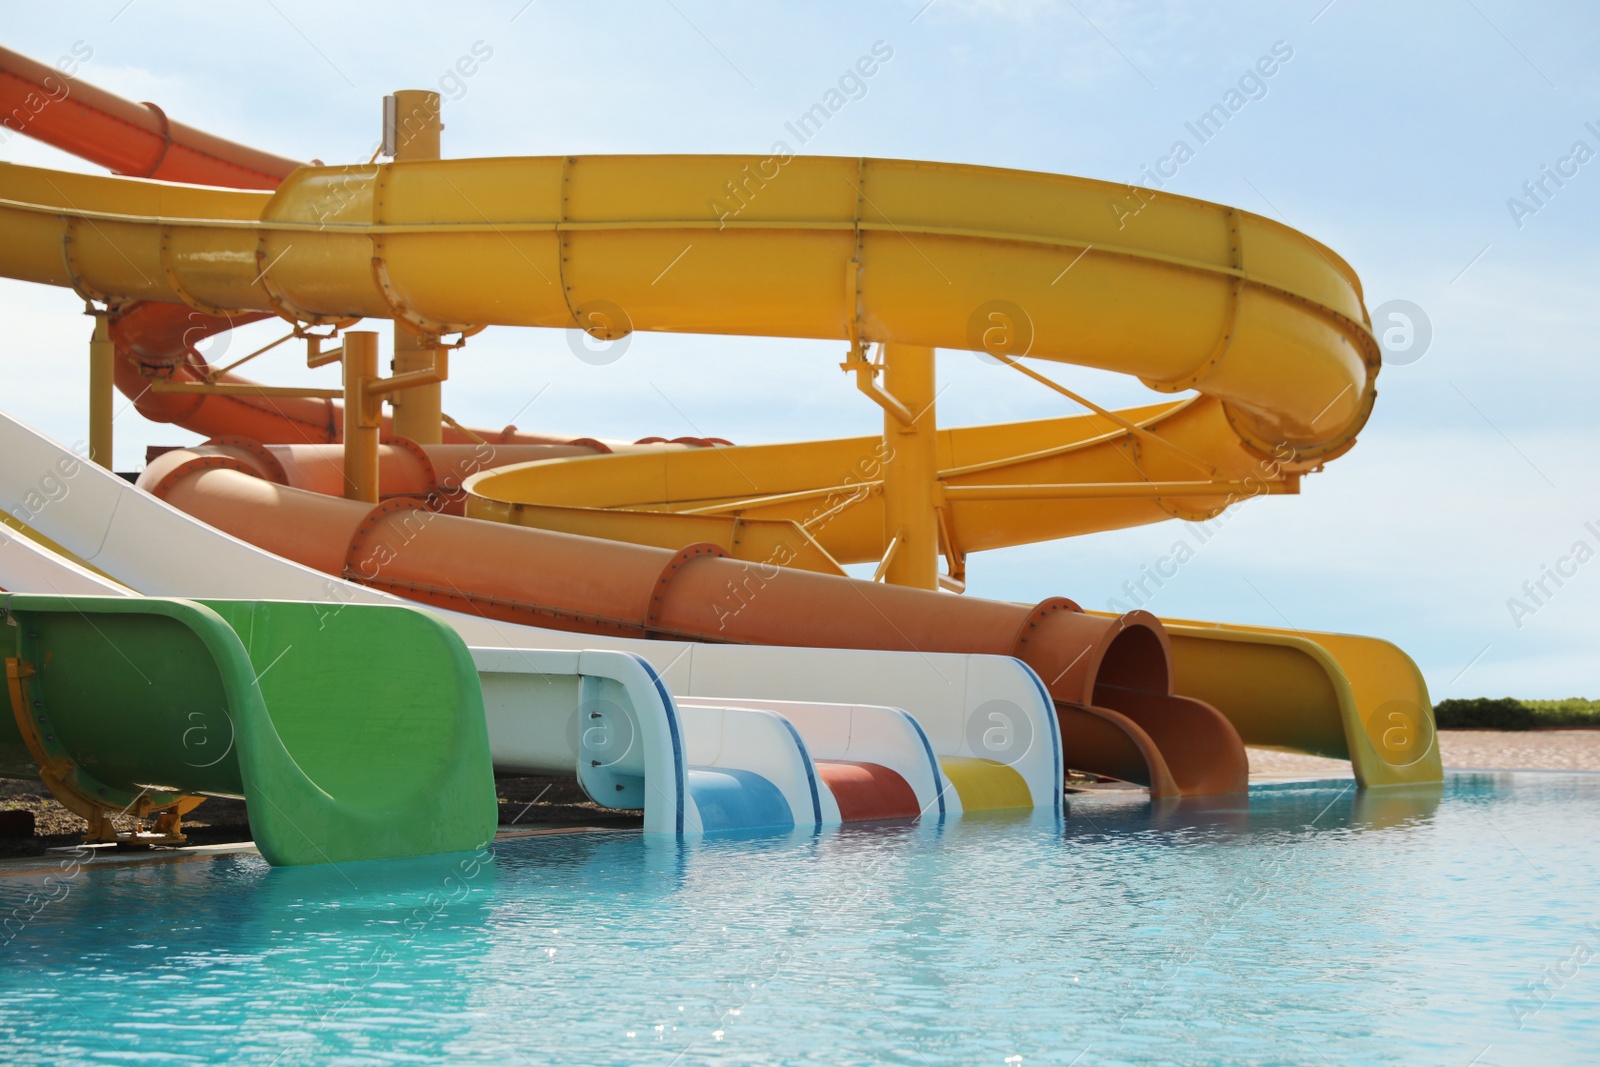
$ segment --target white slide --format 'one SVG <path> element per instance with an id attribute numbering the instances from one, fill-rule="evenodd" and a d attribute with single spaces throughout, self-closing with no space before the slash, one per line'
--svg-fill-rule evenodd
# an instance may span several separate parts
<path id="1" fill-rule="evenodd" d="M 798 732 L 823 780 L 823 822 L 845 822 L 857 797 L 841 798 L 838 794 L 854 779 L 838 766 L 879 768 L 893 777 L 876 798 L 884 805 L 903 794 L 906 806 L 874 813 L 885 818 L 951 814 L 960 810 L 960 798 L 948 785 L 924 729 L 907 712 L 894 707 L 741 699 L 740 706 L 782 714 Z M 698 696 L 677 701 L 682 710 L 720 706 Z"/>
<path id="2" fill-rule="evenodd" d="M 830 713 L 815 706 L 832 705 L 852 723 L 872 717 L 854 707 L 901 709 L 915 720 L 939 762 L 959 761 L 1021 776 L 1026 788 L 1003 805 L 1060 809 L 1061 748 L 1053 705 L 1032 669 L 1011 657 L 945 653 L 913 653 L 627 640 L 508 624 L 454 612 L 440 612 L 470 646 L 483 676 L 506 676 L 485 686 L 492 750 L 497 766 L 506 771 L 572 773 L 579 753 L 569 747 L 560 766 L 524 758 L 509 739 L 525 745 L 532 734 L 557 738 L 541 751 L 550 756 L 569 734 L 581 737 L 581 687 L 617 684 L 612 674 L 553 667 L 514 650 L 623 653 L 645 660 L 666 697 L 701 698 L 725 712 L 715 730 L 702 726 L 698 710 L 687 728 L 699 741 L 717 736 L 716 761 L 704 768 L 737 781 L 749 762 L 768 764 L 762 738 L 779 736 L 753 722 L 775 715 L 791 726 L 793 749 L 806 753 L 804 737 L 774 701 L 814 706 L 809 713 L 790 708 L 813 737 L 838 737 L 819 725 Z M 0 412 L 0 510 L 138 594 L 194 598 L 299 600 L 326 604 L 331 612 L 348 603 L 414 604 L 283 559 L 201 523 Z M 125 592 L 88 570 L 15 535 L 0 543 L 0 584 L 15 591 L 103 593 Z M 817 786 L 822 814 L 787 774 L 767 766 L 770 784 L 788 801 L 797 825 L 830 823 L 838 805 Z M 671 819 L 646 817 L 656 832 L 694 832 L 690 788 L 683 786 L 684 821 L 677 819 L 678 798 L 667 796 Z M 679 750 L 673 765 L 663 763 L 644 776 L 653 782 L 691 766 L 696 753 Z M 615 797 L 596 801 L 621 808 L 643 799 L 611 784 Z M 933 798 L 946 797 L 945 814 L 962 809 L 958 793 L 945 782 Z M 654 710 L 618 701 L 631 712 L 641 735 Z M 723 780 L 713 790 L 720 805 L 734 786 Z M 921 757 L 913 749 L 898 758 L 909 767 Z M 931 786 L 914 790 L 920 803 Z M 880 762 L 839 756 L 840 762 Z M 671 730 L 658 738 L 670 746 Z M 997 716 L 1005 729 L 988 725 Z"/>
<path id="3" fill-rule="evenodd" d="M 26 592 L 65 595 L 131 595 L 131 590 L 53 552 L 7 525 L 0 523 L 0 592 Z"/>

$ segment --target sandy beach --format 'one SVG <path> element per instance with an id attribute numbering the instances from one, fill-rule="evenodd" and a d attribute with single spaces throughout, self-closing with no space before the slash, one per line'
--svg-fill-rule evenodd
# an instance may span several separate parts
<path id="1" fill-rule="evenodd" d="M 1500 769 L 1600 771 L 1600 730 L 1543 730 L 1519 732 L 1479 730 L 1445 730 L 1438 733 L 1444 767 L 1452 769 Z M 1248 752 L 1252 777 L 1270 777 L 1350 773 L 1347 761 L 1250 748 Z"/>

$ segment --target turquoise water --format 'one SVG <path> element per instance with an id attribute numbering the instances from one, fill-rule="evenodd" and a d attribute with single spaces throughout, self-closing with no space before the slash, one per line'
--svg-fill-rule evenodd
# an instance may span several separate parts
<path id="1" fill-rule="evenodd" d="M 0 945 L 0 1041 L 6 1063 L 468 1063 L 1345 1064 L 1600 1063 L 1600 775 L 1458 775 L 1441 792 L 1360 797 L 1340 784 L 1259 789 L 1245 802 L 1154 809 L 1141 795 L 1071 797 L 1066 819 L 970 819 L 939 827 L 869 827 L 824 835 L 648 845 L 633 833 L 588 833 L 506 841 L 489 857 L 272 871 L 254 857 L 82 870 L 46 888 L 38 877 L 0 879 L 0 915 L 11 915 Z"/>

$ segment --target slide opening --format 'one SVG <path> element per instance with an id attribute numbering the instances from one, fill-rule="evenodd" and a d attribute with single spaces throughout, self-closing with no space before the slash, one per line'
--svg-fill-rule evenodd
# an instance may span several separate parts
<path id="1" fill-rule="evenodd" d="M 816 764 L 818 775 L 832 793 L 840 809 L 841 822 L 912 820 L 920 816 L 922 807 L 908 782 L 897 772 L 880 764 L 861 761 L 817 759 Z"/>
<path id="2" fill-rule="evenodd" d="M 754 771 L 725 767 L 691 768 L 688 774 L 690 791 L 701 817 L 703 830 L 707 833 L 761 830 L 792 830 L 795 825 L 794 814 L 788 799 L 772 781 Z"/>
<path id="3" fill-rule="evenodd" d="M 1106 648 L 1095 676 L 1094 704 L 1108 705 L 1107 695 L 1103 692 L 1107 687 L 1165 693 L 1170 691 L 1169 662 L 1166 648 L 1157 632 L 1146 626 L 1137 623 L 1124 627 L 1115 634 Z M 1108 706 L 1116 706 L 1115 698 L 1111 697 Z"/>

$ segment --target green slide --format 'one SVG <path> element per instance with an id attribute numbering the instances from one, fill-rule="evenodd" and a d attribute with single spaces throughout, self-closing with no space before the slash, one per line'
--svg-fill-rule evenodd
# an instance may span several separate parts
<path id="1" fill-rule="evenodd" d="M 66 805 L 90 820 L 89 840 L 120 840 L 107 816 L 123 812 L 157 818 L 158 835 L 141 840 L 181 840 L 181 815 L 207 794 L 245 798 L 256 846 L 275 866 L 329 863 L 475 850 L 494 836 L 497 810 L 481 691 L 468 649 L 449 627 L 426 611 L 396 606 L 36 595 L 0 596 L 0 654 L 4 654 L 11 716 L 0 715 L 0 772 L 14 773 L 20 757 Z"/>

